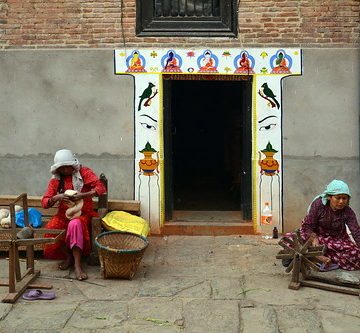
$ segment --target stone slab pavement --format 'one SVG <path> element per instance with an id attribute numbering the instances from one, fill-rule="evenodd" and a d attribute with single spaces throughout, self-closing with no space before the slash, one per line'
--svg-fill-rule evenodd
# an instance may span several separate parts
<path id="1" fill-rule="evenodd" d="M 52 284 L 57 297 L 48 301 L 43 300 L 27 301 L 21 298 L 14 304 L 0 303 L 0 332 L 75 332 L 160 333 L 164 332 L 215 333 L 276 333 L 307 333 L 360 333 L 360 297 L 304 287 L 297 291 L 287 289 L 291 277 L 275 257 L 280 248 L 276 240 L 264 239 L 260 236 L 235 236 L 185 236 L 151 237 L 149 246 L 133 280 L 102 279 L 99 267 L 86 267 L 89 277 L 88 283 L 67 279 L 75 276 L 72 270 L 62 271 L 57 270 L 57 262 L 37 258 L 36 269 L 41 269 L 41 277 L 35 283 Z M 0 282 L 6 282 L 8 271 L 7 255 L 3 253 L 0 260 Z M 8 287 L 0 287 L 0 299 L 8 294 Z"/>

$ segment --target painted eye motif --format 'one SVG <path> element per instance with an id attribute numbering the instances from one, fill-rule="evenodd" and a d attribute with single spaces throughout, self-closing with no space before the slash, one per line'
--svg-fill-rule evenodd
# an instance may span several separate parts
<path id="1" fill-rule="evenodd" d="M 271 129 L 277 125 L 277 124 L 272 123 L 264 126 L 261 126 L 259 129 L 259 131 L 266 131 Z"/>
<path id="2" fill-rule="evenodd" d="M 145 128 L 151 130 L 156 130 L 156 127 L 148 124 L 144 122 L 140 122 L 141 125 Z"/>

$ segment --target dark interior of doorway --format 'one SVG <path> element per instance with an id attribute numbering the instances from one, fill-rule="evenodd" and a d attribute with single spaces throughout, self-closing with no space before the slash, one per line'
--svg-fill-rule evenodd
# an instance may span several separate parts
<path id="1" fill-rule="evenodd" d="M 202 211 L 241 211 L 241 186 L 240 182 L 242 166 L 243 146 L 242 138 L 243 124 L 243 89 L 245 82 L 239 81 L 202 81 L 181 80 L 172 82 L 171 110 L 172 118 L 172 133 L 173 203 L 173 210 Z"/>

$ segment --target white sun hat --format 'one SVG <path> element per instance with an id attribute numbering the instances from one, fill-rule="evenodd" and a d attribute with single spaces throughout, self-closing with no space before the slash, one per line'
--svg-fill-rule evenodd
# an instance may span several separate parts
<path id="1" fill-rule="evenodd" d="M 78 169 L 79 165 L 79 161 L 78 160 L 72 152 L 71 150 L 63 149 L 62 150 L 58 150 L 55 154 L 54 159 L 54 163 L 51 167 L 50 170 L 52 174 L 55 174 L 58 168 L 62 166 L 72 166 L 76 169 Z"/>

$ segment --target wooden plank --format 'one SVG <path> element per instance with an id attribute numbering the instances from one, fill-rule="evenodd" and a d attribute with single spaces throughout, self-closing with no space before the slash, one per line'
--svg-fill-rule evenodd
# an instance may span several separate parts
<path id="1" fill-rule="evenodd" d="M 336 285 L 340 286 L 353 288 L 360 289 L 360 287 L 358 283 L 344 282 L 336 280 L 330 273 L 330 277 L 328 273 L 330 272 L 321 272 L 321 276 L 319 275 L 314 275 L 314 272 L 311 272 L 313 273 L 309 275 L 307 279 L 316 281 L 328 284 Z"/>
<path id="2" fill-rule="evenodd" d="M 132 200 L 109 200 L 108 203 L 108 210 L 118 210 L 135 212 L 139 212 L 140 210 L 140 201 Z"/>
<path id="3" fill-rule="evenodd" d="M 15 245 L 13 242 L 11 246 L 9 249 L 9 292 L 11 293 L 15 292 L 16 281 L 15 270 L 15 265 L 16 255 L 15 251 L 16 251 Z"/>
<path id="4" fill-rule="evenodd" d="M 40 196 L 27 196 L 28 202 L 28 207 L 41 207 L 41 201 L 42 197 Z M 18 198 L 18 195 L 0 195 L 0 205 L 7 205 L 11 204 L 14 200 Z"/>
<path id="5" fill-rule="evenodd" d="M 28 285 L 32 282 L 40 275 L 40 271 L 38 270 L 32 274 L 24 277 L 20 282 L 16 284 L 16 287 L 17 291 L 13 291 L 8 294 L 2 301 L 2 302 L 7 303 L 14 303 L 22 294 L 28 287 Z"/>
<path id="6" fill-rule="evenodd" d="M 52 243 L 56 242 L 58 239 L 58 237 L 54 237 L 50 238 L 35 238 L 29 239 L 17 240 L 17 244 L 20 246 L 26 246 L 39 244 Z"/>
<path id="7" fill-rule="evenodd" d="M 34 289 L 52 289 L 53 287 L 53 285 L 43 284 L 31 284 L 27 285 L 27 288 Z M 0 281 L 0 286 L 9 286 L 9 283 L 1 283 Z"/>
<path id="8" fill-rule="evenodd" d="M 311 287 L 329 291 L 337 292 L 342 293 L 359 296 L 359 289 L 354 289 L 346 287 L 341 286 L 337 286 L 320 282 L 314 281 L 302 280 L 300 284 L 303 286 Z"/>
<path id="9" fill-rule="evenodd" d="M 119 210 L 135 212 L 140 212 L 140 201 L 136 200 L 126 200 L 108 199 L 108 210 Z M 54 215 L 58 209 L 55 206 L 46 210 L 41 207 L 41 196 L 28 196 L 28 207 L 37 208 L 37 207 L 41 208 L 41 212 L 49 211 L 53 210 L 54 214 L 47 213 L 46 215 Z M 0 206 L 7 206 L 15 200 L 19 196 L 13 195 L 0 195 Z M 98 203 L 96 198 L 94 198 L 94 209 L 97 209 Z"/>

